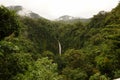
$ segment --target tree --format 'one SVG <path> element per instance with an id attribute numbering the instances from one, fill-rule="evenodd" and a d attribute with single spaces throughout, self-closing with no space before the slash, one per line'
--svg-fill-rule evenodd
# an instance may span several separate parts
<path id="1" fill-rule="evenodd" d="M 43 58 L 39 59 L 33 63 L 35 64 L 30 66 L 28 71 L 27 71 L 23 74 L 19 74 L 14 77 L 13 79 L 16 80 L 60 80 L 62 77 L 58 75 L 57 70 L 57 64 L 51 62 L 53 61 L 49 60 L 47 59 L 49 58 Z"/>
<path id="2" fill-rule="evenodd" d="M 101 73 L 97 73 L 93 75 L 92 75 L 89 80 L 111 80 L 109 78 L 104 75 L 99 74 Z"/>
<path id="3" fill-rule="evenodd" d="M 65 80 L 86 80 L 88 78 L 87 71 L 87 67 L 89 67 L 85 65 L 87 65 L 86 61 L 86 57 L 85 54 L 83 54 L 81 50 L 78 50 L 71 49 L 67 50 L 64 54 L 64 60 L 66 63 L 66 65 L 64 69 L 63 67 L 62 73 L 64 76 Z"/>
<path id="4" fill-rule="evenodd" d="M 0 58 L 3 58 L 1 59 L 0 60 L 0 80 L 12 80 L 13 77 L 20 73 L 23 73 L 28 70 L 29 66 L 32 65 L 33 60 L 30 54 L 28 53 L 12 53 L 14 54 L 4 55 L 6 56 L 1 56 Z"/>
<path id="5" fill-rule="evenodd" d="M 18 36 L 20 25 L 19 21 L 18 20 L 17 16 L 14 11 L 11 11 L 4 7 L 5 6 L 0 6 L 0 40 L 6 37 L 7 36 L 8 36 L 14 33 L 15 36 Z"/>

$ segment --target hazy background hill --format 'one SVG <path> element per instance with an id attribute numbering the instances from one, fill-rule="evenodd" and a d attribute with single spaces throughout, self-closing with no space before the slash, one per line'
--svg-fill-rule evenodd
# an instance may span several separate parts
<path id="1" fill-rule="evenodd" d="M 89 19 L 85 18 L 73 17 L 74 16 L 64 15 L 62 16 L 57 19 L 55 19 L 56 21 L 68 23 L 73 23 L 79 21 L 85 23 L 91 22 L 90 21 L 90 17 Z"/>
<path id="2" fill-rule="evenodd" d="M 17 13 L 18 14 L 22 16 L 24 16 L 32 18 L 44 18 L 42 17 L 38 14 L 33 12 L 30 10 L 26 9 L 23 7 L 19 5 L 15 5 L 17 6 L 9 6 L 7 7 L 8 9 L 16 11 Z M 90 21 L 90 19 L 83 18 L 75 17 L 67 15 L 62 15 L 64 16 L 61 16 L 58 18 L 52 21 L 57 21 L 70 23 L 73 22 L 80 21 L 84 23 L 86 23 Z"/>
<path id="3" fill-rule="evenodd" d="M 17 5 L 15 6 L 9 6 L 7 7 L 8 9 L 16 11 L 17 13 L 18 14 L 22 16 L 24 16 L 32 18 L 43 18 L 38 14 L 33 12 L 24 8 L 24 7 Z"/>

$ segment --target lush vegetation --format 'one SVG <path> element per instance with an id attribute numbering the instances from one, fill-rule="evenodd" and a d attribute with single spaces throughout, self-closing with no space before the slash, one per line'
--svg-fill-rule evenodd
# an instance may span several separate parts
<path id="1" fill-rule="evenodd" d="M 120 77 L 120 3 L 119 3 L 116 8 L 115 8 L 110 12 L 106 12 L 102 11 L 100 12 L 92 18 L 91 18 L 90 22 L 87 22 L 83 23 L 78 20 L 74 21 L 71 23 L 62 22 L 56 21 L 50 21 L 46 19 L 42 18 L 35 18 L 23 17 L 19 16 L 13 11 L 9 10 L 3 6 L 0 6 L 0 80 L 112 80 L 112 79 Z M 61 55 L 59 54 L 60 52 L 60 45 L 61 47 Z"/>

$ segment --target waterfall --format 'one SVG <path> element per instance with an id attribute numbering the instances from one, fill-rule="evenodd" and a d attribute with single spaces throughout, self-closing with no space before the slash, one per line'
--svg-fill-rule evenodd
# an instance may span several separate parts
<path id="1" fill-rule="evenodd" d="M 60 57 L 61 55 L 61 44 L 59 40 L 58 40 L 59 52 Z"/>

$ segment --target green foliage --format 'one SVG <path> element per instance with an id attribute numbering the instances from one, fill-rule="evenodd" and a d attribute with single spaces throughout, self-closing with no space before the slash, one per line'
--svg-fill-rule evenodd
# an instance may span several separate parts
<path id="1" fill-rule="evenodd" d="M 34 63 L 35 64 L 30 66 L 28 71 L 25 72 L 25 74 L 19 74 L 13 78 L 15 79 L 13 80 L 61 80 L 59 79 L 63 77 L 58 76 L 57 71 L 57 64 L 51 62 L 53 61 L 49 60 L 47 59 L 49 58 L 41 58 L 43 59 L 39 59 Z"/>
<path id="2" fill-rule="evenodd" d="M 67 67 L 63 69 L 63 73 L 64 77 L 65 80 L 86 80 L 87 78 L 88 77 L 86 72 L 81 70 L 80 68 L 73 69 L 68 67 Z"/>
<path id="3" fill-rule="evenodd" d="M 64 52 L 68 49 L 74 48 L 77 49 L 81 49 L 79 48 L 83 47 L 83 42 L 85 30 L 85 25 L 84 27 L 82 23 L 78 21 L 79 22 L 77 22 L 73 24 L 68 24 L 62 25 L 58 28 L 58 32 L 59 36 L 57 36 L 61 39 L 60 40 L 63 50 L 62 48 L 62 52 Z"/>
<path id="4" fill-rule="evenodd" d="M 25 19 L 24 17 L 21 21 L 25 24 L 23 25 L 26 25 L 26 30 L 22 32 L 26 32 L 22 35 L 26 35 L 24 36 L 26 37 L 34 43 L 34 47 L 36 48 L 36 51 L 41 53 L 47 50 L 57 53 L 58 52 L 58 48 L 57 45 L 58 47 L 57 41 L 54 34 L 55 31 L 54 30 L 56 26 L 55 24 L 45 19 L 39 18 L 41 19 L 33 19 L 25 17 Z"/>
<path id="5" fill-rule="evenodd" d="M 15 12 L 9 10 L 3 6 L 0 6 L 0 40 L 6 37 L 7 36 L 11 35 L 13 32 L 15 36 L 18 36 L 20 25 L 20 24 L 15 13 Z"/>
<path id="6" fill-rule="evenodd" d="M 106 21 L 105 24 L 111 24 L 109 25 L 114 24 L 120 24 L 119 22 L 120 20 L 119 21 L 120 15 L 120 10 L 119 12 L 120 7 L 120 3 L 116 6 L 118 7 L 116 7 L 108 14 L 110 15 L 106 17 Z"/>
<path id="7" fill-rule="evenodd" d="M 43 57 L 48 57 L 50 59 L 54 59 L 54 54 L 52 52 L 48 51 L 44 51 L 42 54 Z"/>
<path id="8" fill-rule="evenodd" d="M 117 70 L 113 73 L 115 73 L 114 77 L 117 78 L 119 78 L 120 76 L 120 70 Z"/>
<path id="9" fill-rule="evenodd" d="M 3 80 L 8 80 L 9 78 L 9 80 L 17 74 L 19 73 L 23 73 L 24 71 L 28 70 L 28 66 L 31 64 L 32 58 L 30 54 L 26 53 L 12 53 L 14 54 L 10 54 L 6 56 L 2 57 L 2 59 L 0 59 L 0 65 L 1 63 L 0 70 L 0 74 L 1 72 L 0 77 L 1 75 L 0 79 Z"/>
<path id="10" fill-rule="evenodd" d="M 64 54 L 65 61 L 68 67 L 69 66 L 74 68 L 83 67 L 84 67 L 85 61 L 85 54 L 84 54 L 79 50 L 69 49 L 71 50 L 67 50 Z M 82 65 L 82 66 L 81 67 L 81 65 Z"/>
<path id="11" fill-rule="evenodd" d="M 0 44 L 0 48 L 1 46 L 0 52 L 6 54 L 12 53 L 19 52 L 20 48 L 19 50 L 19 47 L 11 42 L 7 41 L 1 41 Z"/>
<path id="12" fill-rule="evenodd" d="M 103 56 L 105 57 L 100 56 L 99 55 L 96 59 L 97 64 L 96 65 L 101 72 L 102 73 L 107 75 L 108 76 L 112 76 L 113 75 L 112 72 L 114 70 L 115 66 L 114 64 L 116 64 L 114 60 L 115 59 L 109 59 L 113 57 L 112 56 L 110 57 L 111 56 L 107 57 Z"/>
<path id="13" fill-rule="evenodd" d="M 89 80 L 111 80 L 104 75 L 102 75 L 99 73 L 94 74 L 93 76 L 91 76 Z"/>
<path id="14" fill-rule="evenodd" d="M 78 50 L 70 49 L 66 51 L 63 56 L 64 58 L 65 66 L 62 71 L 62 73 L 64 76 L 65 80 L 82 80 L 80 79 L 84 80 L 88 79 L 88 74 L 87 74 L 89 71 L 90 67 L 88 63 L 87 64 L 87 59 L 85 58 L 87 58 L 85 54 L 80 50 Z"/>
<path id="15" fill-rule="evenodd" d="M 89 24 L 89 28 L 93 27 L 92 28 L 104 27 L 105 21 L 107 14 L 105 11 L 100 11 L 99 13 L 92 18 L 90 23 Z"/>

